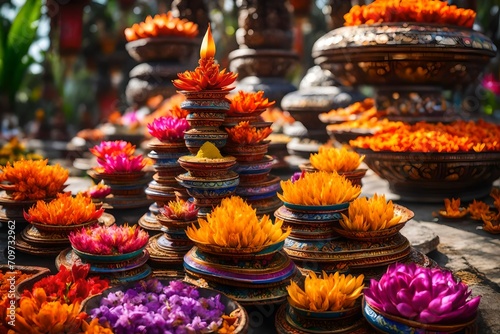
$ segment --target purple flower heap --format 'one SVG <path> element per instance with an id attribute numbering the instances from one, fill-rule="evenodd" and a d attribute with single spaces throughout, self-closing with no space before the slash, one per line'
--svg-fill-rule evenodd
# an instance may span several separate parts
<path id="1" fill-rule="evenodd" d="M 434 268 L 423 268 L 413 264 L 394 264 L 389 266 L 386 272 L 378 282 L 372 278 L 369 288 L 365 290 L 365 297 L 368 304 L 373 307 L 388 314 L 427 324 L 455 324 L 467 322 L 475 317 L 480 300 L 479 296 L 468 300 L 471 292 L 464 283 L 456 281 L 451 272 Z"/>
<path id="2" fill-rule="evenodd" d="M 125 292 L 119 291 L 110 294 L 101 300 L 101 306 L 89 312 L 92 318 L 99 318 L 100 324 L 108 323 L 116 334 L 146 333 L 151 334 L 199 333 L 214 332 L 222 325 L 223 321 L 222 317 L 225 307 L 220 301 L 220 295 L 208 298 L 200 297 L 199 292 L 195 287 L 186 284 L 181 281 L 172 281 L 167 285 L 163 286 L 156 278 L 146 281 L 141 281 L 133 288 L 129 289 Z"/>
<path id="3" fill-rule="evenodd" d="M 167 117 L 163 116 L 155 119 L 152 123 L 147 124 L 148 130 L 151 135 L 155 137 L 162 142 L 168 143 L 171 142 L 178 142 L 184 140 L 184 132 L 189 129 L 189 124 L 186 119 L 182 118 Z"/>

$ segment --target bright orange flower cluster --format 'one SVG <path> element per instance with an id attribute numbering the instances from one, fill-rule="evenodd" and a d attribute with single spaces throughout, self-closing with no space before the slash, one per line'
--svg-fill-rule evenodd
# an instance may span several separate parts
<path id="1" fill-rule="evenodd" d="M 267 138 L 271 134 L 273 130 L 269 127 L 259 128 L 259 129 L 255 127 L 250 125 L 249 121 L 244 121 L 239 123 L 235 127 L 225 129 L 228 134 L 228 140 L 234 143 L 248 145 L 257 144 L 261 142 Z"/>
<path id="2" fill-rule="evenodd" d="M 400 222 L 401 216 L 394 215 L 394 206 L 392 201 L 386 201 L 385 195 L 374 194 L 374 196 L 370 198 L 363 197 L 356 199 L 350 203 L 347 216 L 342 214 L 343 219 L 339 221 L 341 225 L 345 230 L 356 231 L 376 231 L 386 229 L 396 225 Z"/>
<path id="3" fill-rule="evenodd" d="M 21 297 L 19 306 L 16 310 L 15 319 L 15 326 L 10 330 L 14 333 L 19 333 L 23 334 L 30 333 L 80 333 L 83 321 L 87 317 L 86 313 L 80 311 L 80 302 L 76 302 L 71 304 L 67 304 L 61 301 L 49 301 L 46 294 L 45 290 L 41 288 L 36 288 L 32 292 L 27 292 Z"/>
<path id="4" fill-rule="evenodd" d="M 349 180 L 335 172 L 330 173 L 322 171 L 312 173 L 306 173 L 299 179 L 293 182 L 291 180 L 281 181 L 281 187 L 284 194 L 276 194 L 282 201 L 293 204 L 302 205 L 308 205 L 321 206 L 338 204 L 350 202 L 359 196 L 361 192 L 361 186 L 354 186 Z"/>
<path id="5" fill-rule="evenodd" d="M 79 192 L 75 197 L 72 197 L 70 193 L 60 194 L 58 194 L 57 198 L 48 203 L 42 200 L 37 201 L 36 205 L 30 208 L 27 213 L 24 211 L 24 216 L 27 221 L 43 224 L 52 225 L 76 225 L 98 219 L 104 211 L 102 208 L 97 210 L 91 198 Z"/>
<path id="6" fill-rule="evenodd" d="M 321 146 L 318 152 L 311 154 L 309 160 L 311 164 L 315 169 L 328 172 L 347 172 L 356 170 L 364 159 L 364 156 L 361 156 L 357 153 L 344 147 L 341 148 Z"/>
<path id="7" fill-rule="evenodd" d="M 220 205 L 214 208 L 212 212 L 208 214 L 206 219 L 198 218 L 199 228 L 193 225 L 187 228 L 186 233 L 189 238 L 196 243 L 214 245 L 225 247 L 240 249 L 262 247 L 280 242 L 286 239 L 291 232 L 290 226 L 283 232 L 282 227 L 283 221 L 278 219 L 273 223 L 269 216 L 265 215 L 259 220 L 254 209 L 245 201 L 241 197 L 233 196 L 232 197 L 223 199 Z"/>
<path id="8" fill-rule="evenodd" d="M 58 164 L 52 166 L 47 164 L 49 160 L 45 160 L 20 160 L 13 163 L 12 165 L 8 162 L 6 166 L 0 166 L 0 188 L 8 191 L 12 191 L 12 198 L 19 201 L 26 200 L 36 200 L 54 197 L 58 193 L 62 191 L 70 173 Z"/>
<path id="9" fill-rule="evenodd" d="M 275 103 L 275 101 L 269 101 L 268 98 L 264 98 L 264 91 L 252 92 L 247 92 L 240 90 L 234 96 L 230 96 L 229 99 L 231 101 L 230 108 L 228 112 L 228 116 L 236 116 L 242 114 L 247 114 L 252 113 L 256 111 L 261 110 L 272 107 Z"/>
<path id="10" fill-rule="evenodd" d="M 468 209 L 471 219 L 477 220 L 481 220 L 483 215 L 489 213 L 490 211 L 490 206 L 486 203 L 482 201 L 479 201 L 474 199 L 472 203 L 469 204 Z"/>
<path id="11" fill-rule="evenodd" d="M 89 324 L 85 320 L 82 324 L 82 330 L 84 331 L 83 334 L 112 334 L 114 333 L 112 329 L 110 328 L 105 327 L 101 326 L 99 322 L 99 318 L 93 318 Z"/>
<path id="12" fill-rule="evenodd" d="M 209 27 L 202 43 L 201 56 L 198 67 L 193 71 L 187 71 L 178 74 L 178 79 L 173 80 L 173 85 L 180 90 L 195 92 L 205 90 L 222 90 L 220 91 L 230 90 L 237 77 L 237 73 L 229 72 L 226 73 L 226 69 L 219 71 L 219 64 L 216 64 L 214 59 L 215 51 L 215 44 Z"/>
<path id="13" fill-rule="evenodd" d="M 326 113 L 323 113 L 318 116 L 323 117 L 326 119 L 329 117 L 343 117 L 347 118 L 350 116 L 355 116 L 360 115 L 369 111 L 376 111 L 374 98 L 367 98 L 362 101 L 354 103 L 344 108 L 333 109 Z"/>
<path id="14" fill-rule="evenodd" d="M 166 12 L 168 13 L 158 14 L 153 17 L 147 16 L 144 22 L 133 24 L 130 28 L 126 28 L 124 32 L 126 39 L 128 42 L 144 38 L 168 36 L 179 36 L 193 38 L 198 35 L 198 26 L 197 24 L 186 19 L 181 19 L 173 16 L 172 12 Z"/>
<path id="15" fill-rule="evenodd" d="M 460 26 L 472 28 L 476 16 L 476 12 L 470 9 L 459 8 L 455 5 L 448 5 L 447 2 L 439 0 L 376 0 L 368 5 L 358 6 L 360 5 L 353 6 L 349 12 L 344 16 L 346 26 L 355 26 L 365 24 L 373 24 L 385 22 L 414 22 L 435 23 Z"/>
<path id="16" fill-rule="evenodd" d="M 19 270 L 14 270 L 12 271 L 8 271 L 6 272 L 0 271 L 0 299 L 7 298 L 11 285 L 11 281 L 14 276 L 16 286 L 21 282 L 31 277 L 33 275 Z"/>
<path id="17" fill-rule="evenodd" d="M 417 152 L 473 152 L 500 151 L 500 125 L 498 125 L 481 120 L 476 122 L 459 120 L 448 124 L 420 122 L 413 125 L 406 124 L 402 125 L 389 124 L 388 128 L 382 128 L 372 136 L 364 137 L 359 137 L 349 142 L 351 146 L 376 151 Z"/>
<path id="18" fill-rule="evenodd" d="M 493 203 L 496 210 L 492 210 L 488 204 L 484 202 L 475 200 L 469 205 L 468 210 L 470 213 L 472 219 L 481 220 L 483 221 L 483 230 L 492 233 L 496 234 L 500 233 L 500 188 L 493 188 L 489 195 L 493 198 Z"/>
<path id="19" fill-rule="evenodd" d="M 363 281 L 365 275 L 354 276 L 341 274 L 337 271 L 335 274 L 322 272 L 322 277 L 318 277 L 312 270 L 305 279 L 303 291 L 293 280 L 287 288 L 290 303 L 295 307 L 316 312 L 338 311 L 354 306 L 357 299 L 361 296 L 364 286 Z"/>

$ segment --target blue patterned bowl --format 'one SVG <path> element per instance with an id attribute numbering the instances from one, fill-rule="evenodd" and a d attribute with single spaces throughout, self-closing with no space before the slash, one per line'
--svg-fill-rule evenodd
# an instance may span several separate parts
<path id="1" fill-rule="evenodd" d="M 141 255 L 146 247 L 145 246 L 133 252 L 121 254 L 111 255 L 101 255 L 88 253 L 80 251 L 73 247 L 74 253 L 84 262 L 116 262 L 128 260 Z"/>
<path id="2" fill-rule="evenodd" d="M 391 334 L 412 334 L 416 333 L 439 334 L 453 333 L 456 334 L 468 334 L 477 333 L 476 318 L 464 323 L 447 325 L 431 324 L 426 324 L 406 319 L 391 315 L 376 309 L 368 304 L 363 297 L 362 308 L 363 315 L 371 326 L 381 332 Z"/>
<path id="3" fill-rule="evenodd" d="M 283 202 L 284 206 L 288 209 L 293 211 L 306 212 L 325 212 L 340 211 L 344 210 L 348 208 L 350 203 L 349 202 L 331 205 L 302 205 L 285 202 Z"/>
<path id="4" fill-rule="evenodd" d="M 212 179 L 213 180 L 193 177 L 188 173 L 182 174 L 175 178 L 181 185 L 189 189 L 192 188 L 220 189 L 223 188 L 236 187 L 239 183 L 239 176 L 234 172 L 228 172 L 228 177 Z"/>

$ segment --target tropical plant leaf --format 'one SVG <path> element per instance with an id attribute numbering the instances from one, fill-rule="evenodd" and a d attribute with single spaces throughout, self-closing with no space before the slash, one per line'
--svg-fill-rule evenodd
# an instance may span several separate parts
<path id="1" fill-rule="evenodd" d="M 29 66 L 35 62 L 34 58 L 32 56 L 28 55 L 21 60 L 23 61 L 19 61 L 18 68 L 9 82 L 9 86 L 10 85 L 14 87 L 18 87 L 16 91 L 14 93 L 19 89 L 23 81 L 24 77 L 24 75 L 29 67 Z"/>
<path id="2" fill-rule="evenodd" d="M 3 62 L 0 80 L 0 88 L 7 91 L 12 100 L 19 87 L 22 80 L 15 84 L 10 80 L 15 77 L 23 76 L 27 68 L 21 60 L 26 56 L 31 45 L 35 39 L 39 21 L 41 14 L 41 0 L 27 0 L 15 18 L 7 34 L 3 52 Z"/>

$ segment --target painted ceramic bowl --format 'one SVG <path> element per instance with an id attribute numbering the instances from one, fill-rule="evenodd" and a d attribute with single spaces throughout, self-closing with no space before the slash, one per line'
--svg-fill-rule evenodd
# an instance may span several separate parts
<path id="1" fill-rule="evenodd" d="M 220 127 L 223 123 L 226 112 L 227 111 L 215 108 L 203 109 L 198 109 L 193 106 L 186 118 L 187 121 L 192 128 L 201 127 Z"/>
<path id="2" fill-rule="evenodd" d="M 284 206 L 290 211 L 310 213 L 319 212 L 342 212 L 348 208 L 350 203 L 349 202 L 329 205 L 309 205 L 295 204 L 287 202 L 283 202 Z"/>
<path id="3" fill-rule="evenodd" d="M 347 179 L 350 180 L 353 185 L 357 185 L 361 186 L 362 184 L 361 179 L 366 175 L 367 169 L 357 169 L 351 171 L 337 172 L 338 174 L 343 176 Z M 310 172 L 314 172 L 319 171 L 314 167 L 313 167 L 311 163 L 307 163 L 299 165 L 299 168 L 303 171 Z"/>
<path id="4" fill-rule="evenodd" d="M 363 315 L 369 324 L 378 331 L 391 334 L 410 333 L 428 333 L 437 334 L 454 333 L 458 334 L 477 333 L 477 327 L 475 318 L 469 321 L 463 323 L 447 325 L 430 324 L 426 324 L 406 319 L 388 314 L 371 306 L 363 298 L 362 309 Z"/>
<path id="5" fill-rule="evenodd" d="M 179 220 L 171 219 L 160 213 L 160 214 L 156 215 L 157 220 L 159 221 L 161 225 L 169 229 L 174 230 L 183 230 L 183 231 L 189 226 L 192 224 L 196 224 L 197 223 L 197 219 L 191 220 Z"/>
<path id="6" fill-rule="evenodd" d="M 145 246 L 133 252 L 121 254 L 111 255 L 103 255 L 93 254 L 81 251 L 73 247 L 74 253 L 84 262 L 90 262 L 88 263 L 96 262 L 100 263 L 105 262 L 107 263 L 112 262 L 116 262 L 125 261 L 139 256 L 143 253 L 146 246 Z"/>
<path id="7" fill-rule="evenodd" d="M 176 179 L 181 185 L 189 189 L 193 188 L 204 189 L 217 189 L 235 187 L 239 184 L 239 176 L 234 172 L 228 172 L 226 177 L 222 178 L 206 179 L 204 178 L 194 177 L 187 173 L 179 175 Z"/>
<path id="8" fill-rule="evenodd" d="M 99 173 L 92 169 L 87 172 L 93 179 L 101 180 L 105 180 L 106 184 L 110 186 L 117 185 L 124 185 L 136 182 L 144 178 L 145 178 L 146 172 L 143 171 L 131 173 L 115 173 L 111 174 L 107 173 Z"/>
<path id="9" fill-rule="evenodd" d="M 256 174 L 269 173 L 276 162 L 274 158 L 269 155 L 265 155 L 261 160 L 246 162 L 240 162 L 236 165 L 235 170 L 238 174 L 243 175 L 251 175 Z"/>
<path id="10" fill-rule="evenodd" d="M 195 38 L 190 38 L 178 36 L 166 36 L 162 37 L 153 37 L 137 39 L 137 40 L 126 43 L 125 48 L 131 57 L 138 62 L 145 62 L 157 60 L 179 60 L 188 59 L 196 47 L 199 42 L 199 40 Z"/>
<path id="11" fill-rule="evenodd" d="M 8 273 L 17 272 L 28 275 L 30 276 L 20 281 L 18 276 L 15 285 L 15 292 L 18 297 L 23 291 L 27 289 L 31 289 L 34 283 L 39 280 L 46 276 L 50 275 L 50 269 L 42 267 L 34 266 L 21 266 L 17 265 L 13 266 L 9 266 L 8 264 L 2 264 L 0 267 L 0 271 L 4 276 Z M 10 279 L 11 275 L 12 274 L 8 274 Z"/>
<path id="12" fill-rule="evenodd" d="M 255 199 L 265 198 L 270 196 L 274 196 L 280 188 L 280 184 L 281 178 L 277 176 L 269 175 L 266 180 L 262 180 L 261 182 L 258 182 L 247 184 L 240 183 L 236 190 L 236 195 L 244 197 L 252 197 Z"/>
<path id="13" fill-rule="evenodd" d="M 214 144 L 218 148 L 220 149 L 226 145 L 228 134 L 225 132 L 221 131 L 217 128 L 207 128 L 202 130 L 198 129 L 191 129 L 187 131 L 184 135 L 185 143 L 187 147 L 192 154 L 196 154 L 201 146 L 208 141 Z"/>
<path id="14" fill-rule="evenodd" d="M 284 205 L 275 212 L 276 217 L 298 223 L 305 222 L 333 222 L 342 219 L 341 213 L 346 214 L 347 208 L 339 210 L 325 211 L 305 211 L 291 210 Z"/>
<path id="15" fill-rule="evenodd" d="M 223 147 L 223 151 L 227 154 L 236 157 L 239 162 L 259 161 L 262 160 L 267 153 L 269 146 L 270 142 L 271 141 L 267 140 L 260 143 L 251 145 L 244 145 L 232 143 L 227 145 Z"/>
<path id="16" fill-rule="evenodd" d="M 184 156 L 179 157 L 178 161 L 181 167 L 188 171 L 190 175 L 194 177 L 207 178 L 207 177 L 212 178 L 223 177 L 227 175 L 228 171 L 235 166 L 236 162 L 236 157 L 227 156 L 220 159 L 213 159 L 199 158 L 195 156 L 188 156 L 184 155 Z"/>
<path id="17" fill-rule="evenodd" d="M 201 243 L 196 240 L 191 239 L 200 250 L 207 253 L 220 255 L 221 256 L 227 256 L 239 258 L 242 257 L 249 257 L 267 255 L 280 251 L 283 247 L 285 242 L 284 241 L 268 245 L 259 246 L 246 248 L 238 248 L 225 247 L 216 245 L 208 244 Z"/>
<path id="18" fill-rule="evenodd" d="M 358 231 L 346 230 L 340 226 L 334 226 L 333 228 L 335 232 L 344 237 L 350 239 L 363 241 L 376 242 L 386 240 L 392 237 L 398 233 L 405 225 L 408 221 L 414 217 L 414 212 L 402 206 L 395 204 L 394 207 L 394 215 L 402 217 L 399 223 L 389 228 L 380 230 L 372 231 Z"/>
<path id="19" fill-rule="evenodd" d="M 99 221 L 96 219 L 94 220 L 88 221 L 80 224 L 68 225 L 58 225 L 46 224 L 38 222 L 32 222 L 30 223 L 31 225 L 36 227 L 39 231 L 43 232 L 47 232 L 49 233 L 51 232 L 64 234 L 68 234 L 73 231 L 94 224 L 95 224 Z"/>
<path id="20" fill-rule="evenodd" d="M 186 101 L 192 102 L 208 100 L 214 100 L 225 101 L 227 104 L 227 111 L 229 108 L 229 100 L 226 98 L 228 94 L 233 88 L 228 89 L 212 90 L 190 91 L 178 91 L 186 97 Z M 181 108 L 187 109 L 185 104 L 181 103 Z"/>

